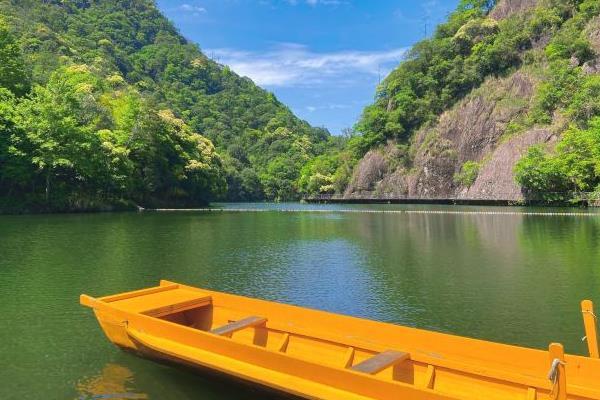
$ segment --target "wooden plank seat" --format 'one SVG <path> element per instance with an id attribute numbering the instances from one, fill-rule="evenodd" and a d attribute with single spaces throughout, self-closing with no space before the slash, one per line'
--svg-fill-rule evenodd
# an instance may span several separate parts
<path id="1" fill-rule="evenodd" d="M 252 316 L 225 325 L 214 329 L 209 332 L 217 335 L 224 336 L 230 335 L 237 331 L 252 327 L 263 325 L 266 323 L 267 319 L 262 317 Z"/>
<path id="2" fill-rule="evenodd" d="M 389 367 L 397 364 L 409 358 L 410 354 L 409 353 L 391 350 L 387 350 L 359 363 L 351 368 L 351 370 L 367 374 L 375 374 Z"/>
<path id="3" fill-rule="evenodd" d="M 203 296 L 203 297 L 168 305 L 155 308 L 143 311 L 142 314 L 154 317 L 160 317 L 179 312 L 185 311 L 196 308 L 210 305 L 212 302 L 212 296 Z"/>

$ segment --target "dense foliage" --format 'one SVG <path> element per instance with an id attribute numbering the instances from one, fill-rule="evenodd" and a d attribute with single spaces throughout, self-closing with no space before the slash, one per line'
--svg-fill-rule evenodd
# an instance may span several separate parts
<path id="1" fill-rule="evenodd" d="M 543 199 L 551 201 L 565 200 L 571 197 L 566 193 L 589 192 L 600 192 L 600 116 L 590 121 L 588 129 L 582 129 L 574 127 L 565 132 L 553 152 L 549 153 L 541 145 L 530 148 L 526 156 L 520 160 L 515 169 L 517 180 L 535 195 L 541 195 Z"/>
<path id="2" fill-rule="evenodd" d="M 44 86 L 35 85 L 27 97 L 19 97 L 14 93 L 2 88 L 0 100 L 1 139 L 0 156 L 0 186 L 9 196 L 33 204 L 46 205 L 55 209 L 77 209 L 96 208 L 126 199 L 146 204 L 206 201 L 209 194 L 222 192 L 225 185 L 221 172 L 221 162 L 211 142 L 200 135 L 194 133 L 168 110 L 154 110 L 148 107 L 138 94 L 111 90 L 103 86 L 103 82 L 83 64 L 57 69 Z"/>
<path id="3" fill-rule="evenodd" d="M 160 13 L 152 0 L 18 0 L 0 0 L 0 196 L 5 201 L 45 205 L 49 208 L 87 208 L 124 201 L 135 202 L 143 205 L 203 203 L 211 199 L 225 198 L 230 200 L 289 199 L 299 196 L 298 180 L 301 168 L 314 157 L 333 147 L 336 141 L 326 130 L 312 127 L 297 118 L 271 94 L 209 59 L 194 45 L 187 42 Z"/>
<path id="4" fill-rule="evenodd" d="M 515 167 L 516 179 L 531 196 L 550 201 L 560 201 L 573 197 L 566 193 L 579 192 L 597 192 L 600 188 L 600 75 L 592 73 L 584 73 L 583 67 L 587 61 L 593 60 L 596 56 L 586 36 L 586 25 L 590 19 L 600 14 L 600 2 L 589 0 L 577 2 L 576 12 L 561 28 L 544 49 L 544 55 L 548 61 L 548 68 L 545 81 L 540 87 L 535 99 L 535 107 L 525 121 L 525 125 L 542 124 L 556 124 L 566 120 L 569 126 L 555 146 L 533 146 Z"/>

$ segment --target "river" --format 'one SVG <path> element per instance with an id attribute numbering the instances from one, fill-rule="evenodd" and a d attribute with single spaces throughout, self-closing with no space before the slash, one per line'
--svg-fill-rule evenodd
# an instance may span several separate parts
<path id="1" fill-rule="evenodd" d="M 565 211 L 544 209 L 390 205 L 361 206 L 286 204 L 225 204 L 216 206 L 231 209 L 255 208 L 262 212 L 161 212 L 54 215 L 0 216 L 0 308 L 2 315 L 0 334 L 0 399 L 82 399 L 119 398 L 164 400 L 199 399 L 254 399 L 257 394 L 206 376 L 140 359 L 114 348 L 105 338 L 90 310 L 78 305 L 78 294 L 105 295 L 157 284 L 161 278 L 207 288 L 443 332 L 539 348 L 553 341 L 564 343 L 568 352 L 585 354 L 579 301 L 588 297 L 600 305 L 600 211 L 571 209 L 566 212 L 589 212 L 593 215 L 527 215 L 522 212 Z"/>

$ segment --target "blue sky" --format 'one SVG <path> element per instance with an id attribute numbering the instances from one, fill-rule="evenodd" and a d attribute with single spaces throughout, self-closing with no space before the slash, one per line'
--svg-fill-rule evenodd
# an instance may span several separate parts
<path id="1" fill-rule="evenodd" d="M 223 64 L 229 65 L 238 74 L 250 77 L 255 83 L 272 92 L 299 116 L 316 126 L 324 126 L 334 134 L 339 134 L 343 128 L 352 127 L 359 117 L 364 106 L 372 102 L 377 83 L 402 60 L 404 52 L 413 44 L 424 37 L 427 25 L 428 35 L 456 6 L 459 0 L 431 0 L 419 1 L 395 0 L 157 0 L 158 6 L 175 24 L 185 37 L 197 43 L 208 56 Z"/>

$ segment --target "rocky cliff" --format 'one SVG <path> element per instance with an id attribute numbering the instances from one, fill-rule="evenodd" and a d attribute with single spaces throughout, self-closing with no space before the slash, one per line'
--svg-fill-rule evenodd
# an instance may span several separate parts
<path id="1" fill-rule="evenodd" d="M 490 17 L 496 20 L 503 19 L 515 14 L 529 11 L 533 8 L 537 6 L 540 1 L 538 0 L 500 0 L 496 5 L 490 13 Z"/>
<path id="2" fill-rule="evenodd" d="M 537 38 L 529 48 L 523 50 L 521 57 L 535 60 L 521 63 L 503 75 L 489 77 L 454 105 L 440 114 L 437 118 L 414 131 L 408 143 L 392 138 L 384 145 L 375 146 L 359 161 L 344 194 L 345 198 L 376 197 L 445 198 L 489 199 L 518 201 L 524 198 L 523 190 L 515 181 L 514 166 L 532 145 L 541 144 L 550 149 L 570 123 L 569 118 L 558 112 L 546 123 L 522 123 L 532 111 L 541 84 L 551 77 L 544 50 L 552 36 L 547 34 Z M 518 18 L 539 6 L 542 1 L 534 0 L 506 0 L 498 2 L 487 17 L 498 21 L 507 18 Z M 586 34 L 595 52 L 600 55 L 600 18 L 596 17 L 587 23 Z M 600 74 L 600 57 L 581 64 L 574 55 L 571 59 L 571 68 L 580 68 L 586 74 Z"/>
<path id="3" fill-rule="evenodd" d="M 397 156 L 398 149 L 396 144 L 390 141 L 385 147 L 369 151 L 356 167 L 352 180 L 345 193 L 345 197 L 378 197 L 451 198 L 500 199 L 517 200 L 522 198 L 521 190 L 515 182 L 512 167 L 530 145 L 550 141 L 555 137 L 550 128 L 536 128 L 520 134 L 506 137 L 508 123 L 528 112 L 536 84 L 535 78 L 525 72 L 519 71 L 505 78 L 491 78 L 452 109 L 442 114 L 436 124 L 420 129 L 416 134 L 410 146 L 412 157 L 411 166 L 402 165 L 394 167 L 393 163 Z M 474 161 L 481 165 L 475 181 L 467 188 L 455 179 L 467 161 Z"/>

